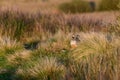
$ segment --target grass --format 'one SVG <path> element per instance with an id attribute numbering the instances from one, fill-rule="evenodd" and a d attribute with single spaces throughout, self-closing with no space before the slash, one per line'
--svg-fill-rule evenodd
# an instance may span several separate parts
<path id="1" fill-rule="evenodd" d="M 35 12 L 26 12 L 23 10 L 18 10 L 7 8 L 9 9 L 0 10 L 0 80 L 119 80 L 120 78 L 119 74 L 120 74 L 120 38 L 119 31 L 120 33 L 120 27 L 119 12 L 99 12 L 79 14 L 65 14 L 61 12 L 43 12 L 40 10 L 34 13 Z M 71 39 L 73 34 L 79 34 L 80 36 L 80 42 L 78 43 L 76 48 L 72 48 L 70 44 Z M 30 44 L 30 48 L 32 46 L 34 42 L 39 42 L 37 49 L 30 49 L 28 50 L 24 48 L 24 44 Z"/>
<path id="2" fill-rule="evenodd" d="M 108 12 L 100 13 L 80 14 L 82 15 L 77 14 L 73 15 L 71 14 L 67 15 L 62 13 L 57 13 L 39 12 L 39 10 L 36 14 L 32 13 L 28 13 L 21 11 L 13 10 L 7 9 L 9 10 L 1 10 L 0 19 L 1 20 L 0 23 L 1 27 L 0 25 L 1 31 L 0 29 L 0 34 L 3 35 L 9 36 L 14 39 L 21 40 L 22 38 L 23 42 L 26 38 L 25 37 L 31 38 L 34 34 L 37 38 L 38 37 L 41 39 L 50 36 L 54 35 L 56 33 L 61 30 L 62 31 L 65 33 L 73 32 L 84 31 L 93 30 L 98 31 L 94 29 L 102 30 L 100 28 L 104 27 L 105 28 L 106 26 L 110 26 L 110 25 L 115 23 L 116 17 L 117 17 L 119 12 L 112 12 L 109 14 Z M 94 20 L 94 15 L 96 16 Z M 107 14 L 108 16 L 108 17 L 106 16 Z"/>
<path id="3" fill-rule="evenodd" d="M 110 41 L 108 37 L 107 39 L 107 34 L 102 32 L 91 32 L 87 33 L 83 32 L 78 34 L 81 36 L 81 41 L 76 49 L 72 49 L 68 46 L 68 48 L 64 47 L 62 47 L 68 44 L 62 44 L 62 46 L 56 45 L 56 47 L 53 47 L 54 43 L 53 43 L 49 46 L 45 48 L 39 48 L 38 50 L 32 51 L 27 51 L 23 49 L 19 51 L 18 50 L 11 54 L 7 55 L 5 55 L 6 59 L 6 67 L 4 66 L 1 67 L 1 70 L 8 70 L 4 72 L 2 72 L 0 74 L 1 74 L 0 78 L 6 80 L 8 79 L 13 80 L 13 79 L 18 80 L 29 80 L 33 79 L 38 80 L 63 80 L 65 79 L 70 80 L 68 79 L 76 80 L 81 79 L 86 80 L 91 79 L 89 80 L 98 79 L 108 79 L 110 80 L 119 79 L 119 63 L 119 53 L 120 44 L 119 46 L 120 39 L 118 35 L 110 34 L 111 39 Z M 62 41 L 59 41 L 60 36 L 58 37 L 57 35 L 58 38 L 55 37 L 56 41 L 57 40 L 56 44 L 58 44 Z M 66 39 L 66 37 L 60 39 Z M 12 73 L 12 75 L 9 74 Z M 12 77 L 12 78 L 10 77 L 11 75 Z M 14 71 L 15 69 L 15 73 Z"/>
<path id="4" fill-rule="evenodd" d="M 53 80 L 59 80 L 64 79 L 65 75 L 65 67 L 57 62 L 57 59 L 53 57 L 43 57 L 45 58 L 40 58 L 40 60 L 39 60 L 35 63 L 36 62 L 32 63 L 35 65 L 31 66 L 33 65 L 29 66 L 30 67 L 26 69 L 28 70 L 20 69 L 18 69 L 17 74 L 20 74 L 24 76 L 26 80 L 28 78 L 26 78 L 28 74 L 30 74 L 30 77 L 33 77 L 37 80 L 50 80 L 48 79 Z"/>

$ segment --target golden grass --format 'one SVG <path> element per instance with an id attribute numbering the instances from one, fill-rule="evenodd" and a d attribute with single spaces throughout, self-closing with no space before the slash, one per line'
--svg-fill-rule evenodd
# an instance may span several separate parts
<path id="1" fill-rule="evenodd" d="M 46 44 L 51 45 L 46 47 L 47 48 L 50 50 L 45 50 L 41 47 L 37 50 L 33 51 L 29 51 L 22 49 L 24 50 L 19 51 L 15 51 L 15 53 L 8 56 L 7 57 L 8 63 L 13 66 L 19 66 L 17 67 L 15 75 L 22 78 L 21 80 L 39 79 L 45 80 L 49 78 L 52 80 L 62 80 L 66 78 L 68 79 L 72 78 L 72 80 L 76 80 L 83 79 L 87 80 L 98 79 L 107 79 L 111 80 L 118 79 L 119 77 L 119 67 L 120 69 L 119 62 L 120 41 L 120 37 L 117 35 L 100 32 L 86 32 L 76 33 L 80 35 L 80 42 L 77 47 L 77 48 L 72 49 L 69 47 L 70 43 L 71 37 L 73 33 L 65 34 L 61 31 L 60 31 L 51 38 L 56 39 L 52 41 L 54 42 L 49 42 Z M 67 54 L 66 50 L 69 50 Z"/>
<path id="2" fill-rule="evenodd" d="M 86 57 L 92 54 L 94 55 L 95 54 L 101 54 L 102 55 L 106 54 L 110 55 L 108 54 L 114 51 L 114 49 L 120 48 L 119 47 L 120 45 L 118 44 L 119 42 L 119 38 L 115 37 L 116 36 L 109 35 L 110 39 L 109 40 L 107 34 L 99 33 L 91 32 L 89 33 L 82 33 L 81 36 L 81 43 L 80 43 L 78 48 L 74 50 L 76 51 L 73 52 L 73 57 L 75 57 L 76 61 L 78 58 L 78 60 L 82 58 L 82 57 Z"/>
<path id="3" fill-rule="evenodd" d="M 34 36 L 35 37 L 44 40 L 46 38 L 50 38 L 48 37 L 55 35 L 53 34 L 57 34 L 57 32 L 62 31 L 66 34 L 71 32 L 76 33 L 80 31 L 84 31 L 85 32 L 90 31 L 94 31 L 98 32 L 101 31 L 106 32 L 108 31 L 108 27 L 112 25 L 116 24 L 116 19 L 119 14 L 119 12 L 102 12 L 98 13 L 98 12 L 93 13 L 79 14 L 65 14 L 61 13 L 43 12 L 36 12 L 35 14 L 33 13 L 25 13 L 27 12 L 11 9 L 12 10 L 6 9 L 8 10 L 1 10 L 1 15 L 0 13 L 1 18 L 0 31 L 0 35 L 11 36 L 11 38 L 17 38 L 22 41 L 26 41 Z M 7 16 L 9 17 L 6 19 L 3 18 Z M 14 16 L 11 16 L 12 15 Z M 5 28 L 6 27 L 8 28 Z"/>
<path id="4" fill-rule="evenodd" d="M 70 80 L 70 78 L 73 80 L 81 80 L 79 79 L 86 80 L 119 80 L 120 76 L 119 77 L 120 71 L 120 44 L 119 27 L 120 25 L 116 24 L 116 19 L 119 14 L 119 12 L 100 12 L 80 14 L 65 14 L 58 11 L 54 13 L 55 7 L 55 6 L 62 3 L 62 1 L 54 2 L 50 0 L 50 4 L 46 2 L 37 1 L 28 2 L 30 1 L 21 0 L 15 2 L 14 0 L 6 2 L 8 0 L 4 0 L 6 1 L 1 2 L 1 7 L 2 6 L 0 15 L 1 19 L 0 30 L 0 71 L 4 70 L 5 68 L 5 72 L 0 72 L 0 78 L 7 80 L 11 78 L 11 77 L 15 80 L 32 80 L 30 79 L 39 80 Z M 31 42 L 36 40 L 40 41 L 39 48 L 35 50 L 25 50 L 23 46 L 23 43 Z M 79 42 L 77 47 L 73 49 L 71 49 L 70 44 L 71 38 L 73 34 L 79 34 L 80 36 L 80 42 Z M 112 31 L 108 30 L 111 25 L 111 24 L 115 26 L 117 25 L 117 27 L 113 27 Z M 17 39 L 17 37 L 13 37 L 15 32 L 20 38 L 21 39 Z M 47 10 L 43 7 L 47 5 Z M 50 7 L 51 12 L 50 13 L 48 9 Z M 8 19 L 6 20 L 5 16 L 8 16 Z M 48 11 L 40 11 L 44 9 Z M 19 31 L 21 31 L 20 35 L 19 36 Z M 9 6 L 7 4 L 10 2 Z M 53 6 L 54 10 L 53 8 L 49 6 Z M 68 0 L 63 0 L 66 1 Z M 13 7 L 12 9 L 10 8 Z M 38 12 L 33 12 L 36 11 Z M 6 27 L 7 24 L 7 29 Z M 19 28 L 21 27 L 22 29 Z M 23 28 L 25 27 L 26 29 Z"/>
<path id="5" fill-rule="evenodd" d="M 46 80 L 50 78 L 50 79 L 57 80 L 55 79 L 60 80 L 65 78 L 65 68 L 62 64 L 58 63 L 56 58 L 52 57 L 48 58 L 50 57 L 46 57 L 39 59 L 39 60 L 36 64 L 35 62 L 35 66 L 32 66 L 25 70 L 24 69 L 22 70 L 23 69 L 18 69 L 17 74 L 28 75 L 30 75 L 34 77 L 39 79 Z M 26 75 L 25 77 L 27 77 Z"/>

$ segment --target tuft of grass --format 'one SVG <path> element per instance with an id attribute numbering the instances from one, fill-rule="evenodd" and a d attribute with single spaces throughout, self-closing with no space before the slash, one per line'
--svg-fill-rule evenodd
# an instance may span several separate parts
<path id="1" fill-rule="evenodd" d="M 101 54 L 102 55 L 111 53 L 115 49 L 119 47 L 119 45 L 115 44 L 119 42 L 119 38 L 117 39 L 116 40 L 115 36 L 110 35 L 106 35 L 102 33 L 96 33 L 92 32 L 94 33 L 85 33 L 84 35 L 84 33 L 80 36 L 82 36 L 82 40 L 80 41 L 82 41 L 79 45 L 78 49 L 76 49 L 74 53 L 75 53 L 75 59 L 77 59 L 76 56 L 77 58 L 77 54 L 78 56 L 79 54 L 78 59 L 83 57 L 88 56 L 92 54 L 94 55 L 95 54 Z"/>
<path id="2" fill-rule="evenodd" d="M 106 37 L 106 35 L 102 33 L 86 33 L 81 35 L 83 38 L 80 43 L 78 48 L 73 51 L 70 55 L 72 58 L 71 58 L 73 62 L 71 65 L 74 67 L 71 68 L 71 72 L 75 79 L 76 80 L 82 79 L 85 80 L 91 79 L 89 80 L 98 79 L 105 79 L 114 80 L 119 78 L 118 73 L 119 75 L 119 67 L 120 69 L 119 62 L 120 57 L 119 55 L 120 51 L 119 53 L 120 45 L 118 43 L 120 42 L 118 37 L 118 35 L 116 38 L 111 36 L 112 41 L 108 41 L 110 40 Z"/>
<path id="3" fill-rule="evenodd" d="M 0 67 L 3 69 L 5 69 L 10 66 L 8 66 L 9 64 L 9 62 L 7 58 L 9 55 L 12 55 L 16 53 L 16 52 L 21 50 L 22 48 L 19 43 L 18 43 L 14 40 L 9 39 L 11 38 L 5 37 L 0 37 Z"/>
<path id="4" fill-rule="evenodd" d="M 5 80 L 6 80 L 10 79 L 8 80 L 12 80 L 15 74 L 16 66 L 12 65 L 9 61 L 8 58 L 10 58 L 10 55 L 14 55 L 16 52 L 21 50 L 22 48 L 19 43 L 15 40 L 13 40 L 8 37 L 0 37 L 0 80 L 1 78 Z"/>
<path id="5" fill-rule="evenodd" d="M 14 38 L 17 38 L 18 40 L 22 37 L 20 36 L 23 36 L 24 32 L 27 31 L 32 31 L 32 27 L 30 26 L 34 25 L 35 20 L 33 19 L 35 18 L 31 18 L 33 17 L 29 14 L 25 13 L 24 14 L 18 11 L 14 11 L 16 10 L 12 11 L 8 9 L 9 10 L 2 11 L 2 13 L 0 13 L 0 25 L 2 25 L 4 29 L 4 33 L 6 31 L 11 31 L 7 33 L 12 34 L 13 39 Z"/>
<path id="6" fill-rule="evenodd" d="M 18 44 L 16 40 L 13 40 L 8 37 L 0 37 L 0 51 L 1 53 L 10 54 L 14 54 L 16 50 L 17 51 L 20 50 L 21 49 L 23 48 L 19 45 L 19 42 Z"/>
<path id="7" fill-rule="evenodd" d="M 26 70 L 20 69 L 18 69 L 17 73 L 20 74 L 21 74 L 25 77 L 26 77 L 27 80 L 27 77 L 26 75 L 30 75 L 29 79 L 28 80 L 30 80 L 31 77 L 35 78 L 37 80 L 61 80 L 65 78 L 64 74 L 65 76 L 65 67 L 57 61 L 57 59 L 53 57 L 46 57 L 39 59 L 36 64 L 35 61 L 33 66 L 29 66 Z"/>

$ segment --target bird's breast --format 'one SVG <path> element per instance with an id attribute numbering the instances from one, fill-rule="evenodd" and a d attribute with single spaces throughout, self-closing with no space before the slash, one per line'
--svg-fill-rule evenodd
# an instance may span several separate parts
<path id="1" fill-rule="evenodd" d="M 70 42 L 71 48 L 76 48 L 77 46 L 77 42 L 73 40 Z"/>

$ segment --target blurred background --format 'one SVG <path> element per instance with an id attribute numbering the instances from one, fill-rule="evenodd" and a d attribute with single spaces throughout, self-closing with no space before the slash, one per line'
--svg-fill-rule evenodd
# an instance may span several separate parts
<path id="1" fill-rule="evenodd" d="M 0 8 L 13 8 L 26 11 L 30 11 L 31 12 L 39 10 L 46 11 L 52 11 L 57 12 L 59 11 L 67 13 L 79 13 L 88 12 L 103 11 L 107 11 L 116 10 L 120 9 L 118 7 L 119 0 L 0 0 Z"/>

